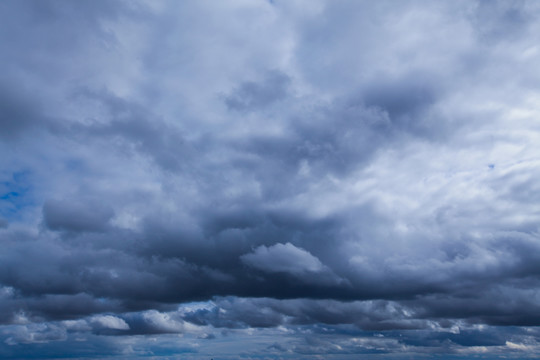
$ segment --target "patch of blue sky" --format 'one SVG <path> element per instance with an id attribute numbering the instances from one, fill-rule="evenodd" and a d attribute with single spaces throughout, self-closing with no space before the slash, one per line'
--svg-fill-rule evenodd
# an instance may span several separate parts
<path id="1" fill-rule="evenodd" d="M 32 193 L 31 178 L 31 173 L 28 171 L 18 171 L 6 174 L 0 178 L 0 217 L 7 219 L 9 221 L 16 221 L 21 219 L 23 213 L 27 208 L 35 206 L 36 202 Z"/>

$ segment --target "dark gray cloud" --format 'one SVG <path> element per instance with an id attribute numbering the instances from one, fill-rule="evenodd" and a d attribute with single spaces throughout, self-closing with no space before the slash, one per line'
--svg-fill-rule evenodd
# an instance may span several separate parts
<path id="1" fill-rule="evenodd" d="M 77 231 L 75 232 L 86 231 L 104 231 L 107 229 L 109 220 L 114 216 L 112 209 L 108 208 L 101 204 L 91 204 L 71 203 L 63 201 L 48 201 L 44 204 L 43 211 L 43 215 L 45 224 L 49 229 L 54 230 Z"/>
<path id="2" fill-rule="evenodd" d="M 532 2 L 464 1 L 437 3 L 422 1 L 264 1 L 219 3 L 156 1 L 22 1 L 2 1 L 0 11 L 0 228 L 0 357 L 11 358 L 151 357 L 214 358 L 310 358 L 349 359 L 365 356 L 466 358 L 531 357 L 539 350 L 539 297 L 538 179 L 539 172 L 537 112 L 539 6 Z"/>
<path id="3" fill-rule="evenodd" d="M 24 130 L 32 126 L 46 121 L 38 109 L 36 109 L 37 104 L 31 98 L 31 92 L 27 89 L 22 89 L 15 83 L 11 83 L 6 79 L 0 82 L 0 127 L 2 140 L 6 141 L 21 134 Z"/>

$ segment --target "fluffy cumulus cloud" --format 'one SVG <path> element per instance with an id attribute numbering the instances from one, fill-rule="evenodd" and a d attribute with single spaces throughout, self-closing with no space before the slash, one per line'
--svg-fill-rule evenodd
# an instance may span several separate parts
<path id="1" fill-rule="evenodd" d="M 0 7 L 0 357 L 8 359 L 61 358 L 303 359 L 412 358 L 532 358 L 540 352 L 540 183 L 539 68 L 540 4 L 533 1 L 366 1 L 330 0 L 133 1 L 3 0 Z"/>

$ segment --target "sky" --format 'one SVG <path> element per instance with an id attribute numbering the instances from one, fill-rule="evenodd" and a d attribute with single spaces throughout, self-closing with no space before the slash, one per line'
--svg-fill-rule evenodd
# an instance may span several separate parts
<path id="1" fill-rule="evenodd" d="M 539 1 L 279 0 L 80 0 L 1 0 L 0 7 L 0 357 L 4 359 L 152 359 L 159 360 L 310 359 L 534 359 L 540 354 L 540 17 Z"/>

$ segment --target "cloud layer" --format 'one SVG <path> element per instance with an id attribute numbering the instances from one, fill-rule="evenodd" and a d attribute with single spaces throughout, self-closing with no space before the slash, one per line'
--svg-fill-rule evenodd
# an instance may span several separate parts
<path id="1" fill-rule="evenodd" d="M 539 348 L 540 205 L 540 136 L 538 103 L 540 8 L 535 2 L 471 1 L 436 2 L 418 1 L 142 1 L 7 0 L 0 3 L 0 204 L 0 358 L 117 356 L 123 358 L 180 356 L 184 359 L 313 358 L 343 359 L 382 356 L 445 357 L 532 358 Z"/>

